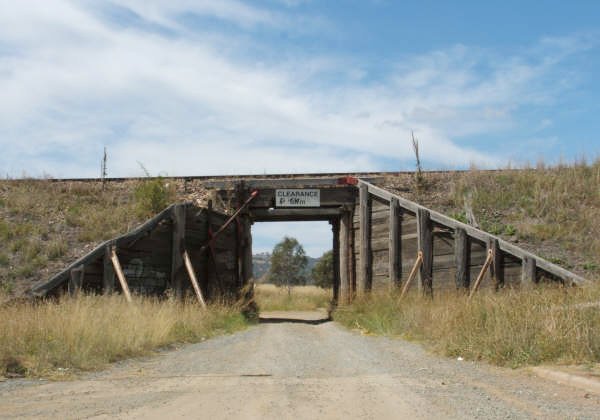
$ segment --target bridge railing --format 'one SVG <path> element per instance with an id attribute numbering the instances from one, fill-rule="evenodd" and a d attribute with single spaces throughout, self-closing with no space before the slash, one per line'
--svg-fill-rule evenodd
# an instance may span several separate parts
<path id="1" fill-rule="evenodd" d="M 504 272 L 505 258 L 518 259 L 521 263 L 520 284 L 525 285 L 537 283 L 541 272 L 551 278 L 557 279 L 566 285 L 580 285 L 588 281 L 584 278 L 494 235 L 459 221 L 374 185 L 364 179 L 358 179 L 359 196 L 356 211 L 358 218 L 358 240 L 356 279 L 356 291 L 359 296 L 371 288 L 373 280 L 372 251 L 373 241 L 371 237 L 372 224 L 371 201 L 374 199 L 388 206 L 389 219 L 388 276 L 392 283 L 400 283 L 402 264 L 402 257 L 398 251 L 402 246 L 402 216 L 406 214 L 416 218 L 416 252 L 413 261 L 417 259 L 417 251 L 422 255 L 418 272 L 420 288 L 426 293 L 432 293 L 433 289 L 434 245 L 434 231 L 442 230 L 454 243 L 454 271 L 457 285 L 472 286 L 468 278 L 470 270 L 469 254 L 472 240 L 485 245 L 486 254 L 491 260 L 488 265 L 493 282 L 496 287 L 504 285 Z"/>

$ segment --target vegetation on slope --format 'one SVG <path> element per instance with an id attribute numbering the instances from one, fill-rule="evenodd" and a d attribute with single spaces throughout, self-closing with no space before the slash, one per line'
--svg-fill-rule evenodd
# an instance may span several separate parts
<path id="1" fill-rule="evenodd" d="M 600 285 L 595 285 L 582 288 L 558 288 L 542 287 L 526 291 L 505 290 L 500 293 L 482 291 L 471 301 L 463 294 L 438 295 L 434 300 L 424 299 L 416 292 L 401 301 L 395 295 L 385 294 L 357 300 L 351 305 L 337 309 L 333 315 L 335 320 L 350 328 L 355 328 L 367 333 L 400 337 L 424 342 L 435 351 L 448 356 L 487 361 L 496 364 L 515 367 L 523 365 L 547 362 L 570 363 L 600 363 L 600 335 L 597 330 L 600 323 Z"/>
<path id="2" fill-rule="evenodd" d="M 536 167 L 516 170 L 485 171 L 473 170 L 460 173 L 423 173 L 423 188 L 417 189 L 413 178 L 409 176 L 386 179 L 386 186 L 404 196 L 465 222 L 470 208 L 480 228 L 519 245 L 549 260 L 588 278 L 600 277 L 600 185 L 600 159 L 591 164 L 583 163 L 550 167 L 540 164 Z"/>
<path id="3" fill-rule="evenodd" d="M 100 183 L 68 182 L 55 182 L 44 180 L 0 181 L 0 272 L 0 291 L 20 293 L 37 281 L 46 279 L 60 270 L 69 262 L 93 248 L 98 243 L 128 231 L 148 217 L 160 211 L 175 199 L 174 193 L 160 178 L 146 181 L 132 181 L 120 183 L 109 183 L 104 190 Z"/>
<path id="4" fill-rule="evenodd" d="M 0 307 L 0 377 L 20 375 L 56 377 L 82 370 L 98 369 L 111 362 L 125 358 L 147 354 L 158 348 L 175 343 L 198 342 L 214 335 L 233 332 L 244 328 L 247 324 L 239 309 L 234 307 L 212 306 L 205 312 L 193 303 L 179 303 L 173 300 L 159 300 L 152 298 L 135 297 L 133 304 L 128 304 L 121 295 L 107 296 L 82 296 L 76 299 L 65 298 L 58 302 L 28 303 L 16 303 Z"/>

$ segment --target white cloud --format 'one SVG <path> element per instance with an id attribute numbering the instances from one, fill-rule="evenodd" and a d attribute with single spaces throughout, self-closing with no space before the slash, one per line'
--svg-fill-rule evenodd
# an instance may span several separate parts
<path id="1" fill-rule="evenodd" d="M 279 26 L 282 20 L 277 14 L 265 9 L 251 6 L 239 1 L 231 0 L 171 0 L 167 1 L 145 0 L 123 0 L 118 3 L 127 7 L 146 20 L 170 27 L 177 27 L 173 23 L 180 14 L 195 14 L 199 16 L 208 16 L 235 23 L 242 26 L 267 25 Z"/>
<path id="2" fill-rule="evenodd" d="M 544 77 L 560 59 L 576 50 L 576 42 L 543 41 L 544 55 L 500 57 L 463 46 L 407 58 L 384 78 L 368 83 L 368 71 L 345 57 L 289 57 L 283 53 L 274 59 L 248 58 L 246 42 L 226 33 L 189 34 L 178 19 L 185 11 L 229 21 L 244 26 L 291 24 L 296 18 L 234 1 L 189 1 L 151 2 L 132 0 L 122 3 L 144 19 L 172 30 L 169 36 L 143 28 L 120 26 L 105 16 L 86 8 L 87 2 L 52 1 L 0 4 L 0 92 L 0 171 L 19 175 L 24 168 L 33 174 L 45 171 L 57 176 L 96 176 L 102 147 L 108 145 L 110 176 L 127 176 L 138 172 L 136 161 L 141 161 L 153 171 L 175 175 L 194 174 L 379 170 L 383 160 L 411 161 L 410 130 L 418 135 L 424 159 L 434 166 L 463 166 L 473 162 L 483 166 L 495 166 L 503 160 L 475 149 L 461 146 L 454 139 L 511 126 L 514 112 L 521 106 L 551 100 Z"/>
<path id="3" fill-rule="evenodd" d="M 307 255 L 316 258 L 320 257 L 323 253 L 333 248 L 332 247 L 333 236 L 331 226 L 328 222 L 318 221 L 320 222 L 268 222 L 256 223 L 252 226 L 253 246 L 253 253 L 268 252 L 272 252 L 274 246 L 286 236 L 296 238 L 303 247 Z"/>

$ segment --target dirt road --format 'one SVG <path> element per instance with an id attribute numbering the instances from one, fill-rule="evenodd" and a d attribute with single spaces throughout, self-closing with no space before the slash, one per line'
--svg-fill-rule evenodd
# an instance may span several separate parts
<path id="1" fill-rule="evenodd" d="M 332 322 L 320 323 L 314 316 L 310 324 L 281 322 L 285 314 L 271 314 L 270 321 L 233 335 L 217 338 L 141 360 L 133 360 L 118 364 L 107 371 L 69 382 L 9 381 L 0 384 L 0 417 L 5 418 L 131 418 L 156 419 L 175 418 L 238 419 L 261 418 L 286 419 L 311 418 L 396 418 L 600 418 L 600 398 L 542 380 L 523 371 L 494 368 L 483 364 L 436 357 L 428 354 L 420 346 L 400 340 L 364 336 L 346 330 Z"/>

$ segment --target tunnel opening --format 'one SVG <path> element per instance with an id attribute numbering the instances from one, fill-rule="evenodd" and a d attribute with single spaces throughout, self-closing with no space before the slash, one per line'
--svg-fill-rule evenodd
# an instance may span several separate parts
<path id="1" fill-rule="evenodd" d="M 254 298 L 262 315 L 261 322 L 297 322 L 318 323 L 329 318 L 330 309 L 335 299 L 334 290 L 335 269 L 333 256 L 335 243 L 333 228 L 335 221 L 276 221 L 256 222 L 252 226 Z"/>

